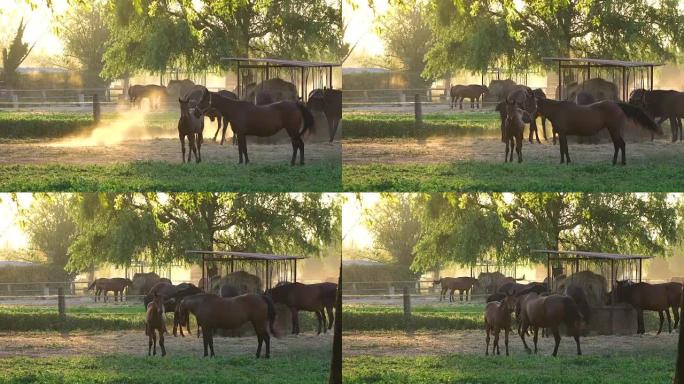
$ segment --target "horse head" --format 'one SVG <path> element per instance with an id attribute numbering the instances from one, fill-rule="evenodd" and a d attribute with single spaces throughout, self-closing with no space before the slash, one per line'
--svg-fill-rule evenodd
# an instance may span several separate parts
<path id="1" fill-rule="evenodd" d="M 437 279 L 439 280 L 433 280 L 433 285 L 440 285 L 441 283 L 441 279 Z"/>

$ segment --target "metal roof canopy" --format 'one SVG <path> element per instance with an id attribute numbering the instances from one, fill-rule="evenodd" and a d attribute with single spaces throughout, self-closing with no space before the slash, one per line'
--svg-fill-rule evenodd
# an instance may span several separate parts
<path id="1" fill-rule="evenodd" d="M 554 275 L 552 272 L 551 262 L 566 262 L 574 267 L 574 273 L 579 272 L 579 267 L 580 261 L 600 263 L 610 263 L 610 278 L 607 280 L 610 285 L 611 291 L 617 279 L 617 274 L 616 263 L 618 263 L 618 268 L 622 264 L 624 274 L 624 265 L 633 263 L 637 264 L 635 270 L 629 272 L 635 276 L 639 283 L 642 279 L 642 260 L 654 258 L 650 256 L 632 255 L 582 251 L 558 250 L 531 250 L 530 253 L 541 253 L 547 255 L 547 276 L 550 288 L 553 286 Z"/>
<path id="2" fill-rule="evenodd" d="M 245 96 L 247 84 L 242 84 L 241 77 L 245 69 L 249 75 L 249 70 L 261 70 L 262 80 L 258 84 L 270 79 L 272 70 L 278 70 L 284 68 L 290 70 L 292 79 L 296 76 L 296 72 L 299 71 L 300 81 L 300 100 L 307 101 L 308 94 L 307 85 L 307 81 L 308 71 L 312 72 L 317 71 L 320 76 L 323 72 L 326 78 L 325 83 L 331 90 L 333 88 L 332 79 L 332 69 L 335 67 L 341 67 L 341 64 L 329 62 L 314 62 L 266 58 L 225 57 L 221 57 L 222 61 L 236 62 L 237 66 L 237 89 L 238 97 L 242 99 Z M 316 88 L 315 78 L 312 90 Z"/>
<path id="3" fill-rule="evenodd" d="M 229 262 L 231 273 L 235 271 L 235 264 L 249 264 L 253 266 L 256 274 L 261 274 L 260 278 L 265 285 L 265 289 L 271 289 L 274 269 L 277 275 L 289 275 L 293 282 L 297 282 L 297 260 L 307 258 L 302 256 L 280 255 L 257 253 L 225 251 L 186 250 L 185 253 L 190 254 L 200 255 L 202 260 L 202 277 L 204 284 L 203 288 L 207 293 L 209 290 L 209 279 L 207 279 L 207 264 L 210 262 Z M 265 264 L 259 271 L 258 264 Z"/>
<path id="4" fill-rule="evenodd" d="M 622 88 L 622 100 L 626 101 L 628 97 L 629 81 L 627 75 L 627 70 L 648 69 L 647 75 L 648 89 L 653 91 L 653 73 L 654 67 L 664 65 L 660 63 L 648 62 L 639 62 L 604 59 L 582 58 L 554 57 L 543 57 L 542 61 L 553 61 L 557 62 L 558 68 L 558 85 L 560 92 L 558 92 L 559 98 L 563 100 L 563 75 L 563 69 L 586 69 L 586 77 L 585 81 L 591 79 L 591 68 L 616 68 L 621 69 L 622 79 L 621 90 Z M 645 88 L 642 83 L 642 88 Z"/>

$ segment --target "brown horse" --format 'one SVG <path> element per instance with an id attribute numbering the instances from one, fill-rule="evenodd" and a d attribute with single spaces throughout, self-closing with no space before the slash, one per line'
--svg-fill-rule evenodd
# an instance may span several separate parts
<path id="1" fill-rule="evenodd" d="M 179 99 L 181 115 L 178 124 L 178 131 L 182 152 L 182 162 L 185 163 L 185 139 L 187 136 L 189 143 L 189 148 L 187 160 L 188 164 L 191 160 L 193 152 L 197 163 L 201 162 L 201 147 L 203 140 L 204 119 L 198 108 L 190 108 L 188 100 Z"/>
<path id="2" fill-rule="evenodd" d="M 276 313 L 273 301 L 266 295 L 246 294 L 231 298 L 223 298 L 210 294 L 204 294 L 208 296 L 197 305 L 194 313 L 198 324 L 202 329 L 204 356 L 208 356 L 209 348 L 211 357 L 215 357 L 213 342 L 214 332 L 218 329 L 236 329 L 247 322 L 251 323 L 257 336 L 258 344 L 256 355 L 258 359 L 261 355 L 262 344 L 265 342 L 266 347 L 265 358 L 270 358 L 270 337 L 276 334 L 274 327 Z M 179 305 L 177 310 L 179 319 L 188 319 L 188 312 L 187 303 L 184 299 Z"/>
<path id="3" fill-rule="evenodd" d="M 275 134 L 282 129 L 286 130 L 292 141 L 293 153 L 290 165 L 294 165 L 298 150 L 300 154 L 300 164 L 304 165 L 304 143 L 301 137 L 307 130 L 312 132 L 315 128 L 313 116 L 306 106 L 300 102 L 282 101 L 262 106 L 253 104 L 249 102 L 229 99 L 212 92 L 205 91 L 200 106 L 204 111 L 210 107 L 217 109 L 225 119 L 230 121 L 232 128 L 238 139 L 239 163 L 243 163 L 243 154 L 246 165 L 249 161 L 246 143 L 246 136 L 252 136 L 267 137 Z"/>
<path id="4" fill-rule="evenodd" d="M 660 320 L 658 334 L 662 332 L 665 314 L 668 322 L 668 332 L 672 331 L 671 317 L 668 309 L 673 308 L 675 319 L 675 328 L 679 322 L 678 304 L 681 297 L 682 287 L 681 283 L 648 284 L 644 282 L 634 283 L 628 280 L 618 281 L 614 291 L 611 293 L 609 302 L 623 303 L 627 303 L 633 306 L 637 311 L 637 334 L 645 334 L 643 311 L 654 311 L 658 312 Z"/>
<path id="5" fill-rule="evenodd" d="M 324 308 L 328 311 L 329 323 L 331 328 L 334 320 L 332 309 L 336 298 L 337 284 L 333 283 L 306 284 L 295 282 L 296 283 L 281 282 L 273 288 L 267 290 L 265 294 L 270 296 L 276 304 L 284 304 L 289 308 L 292 314 L 292 334 L 300 334 L 298 311 L 310 311 L 315 313 L 318 321 L 318 326 L 317 333 L 326 332 Z"/>
<path id="6" fill-rule="evenodd" d="M 486 336 L 486 355 L 489 355 L 490 332 L 494 334 L 494 340 L 492 350 L 492 354 L 500 355 L 499 341 L 500 331 L 504 329 L 504 338 L 506 355 L 509 355 L 508 343 L 509 339 L 509 333 L 511 329 L 512 319 L 511 313 L 513 312 L 515 304 L 512 296 L 507 296 L 501 301 L 496 301 L 488 302 L 485 308 L 485 312 L 484 316 Z"/>
<path id="7" fill-rule="evenodd" d="M 148 337 L 148 356 L 152 355 L 156 355 L 156 348 L 157 340 L 155 331 L 159 333 L 159 345 L 162 352 L 162 356 L 166 355 L 164 343 L 164 334 L 167 333 L 166 330 L 164 318 L 164 311 L 162 302 L 163 298 L 160 296 L 155 295 L 152 300 L 147 306 L 146 315 L 146 322 L 145 333 Z"/>
<path id="8" fill-rule="evenodd" d="M 440 300 L 441 302 L 445 298 L 447 290 L 449 290 L 449 302 L 455 302 L 454 293 L 457 289 L 459 291 L 459 295 L 460 301 L 463 301 L 463 294 L 465 291 L 465 298 L 468 302 L 468 295 L 472 288 L 475 283 L 477 283 L 477 279 L 470 277 L 461 277 L 453 278 L 449 277 L 445 277 L 438 280 L 433 281 L 433 285 L 441 285 Z"/>
<path id="9" fill-rule="evenodd" d="M 672 132 L 672 142 L 684 140 L 682 121 L 681 120 L 684 116 L 684 92 L 680 92 L 672 90 L 652 90 L 636 89 L 630 93 L 629 103 L 641 107 L 649 113 L 654 119 L 659 118 L 658 122 L 659 126 L 664 120 L 669 119 Z"/>
<path id="10" fill-rule="evenodd" d="M 218 297 L 214 294 L 201 293 L 203 294 L 198 294 L 187 296 L 180 300 L 174 311 L 173 324 L 173 333 L 174 337 L 177 336 L 177 330 L 180 326 L 180 333 L 182 337 L 185 337 L 183 330 L 184 325 L 189 335 L 191 333 L 190 329 L 189 316 L 190 313 L 196 316 L 197 309 L 206 302 Z M 197 336 L 199 339 L 200 333 L 200 326 L 197 322 Z"/>
<path id="11" fill-rule="evenodd" d="M 530 326 L 534 332 L 534 352 L 537 353 L 537 344 L 539 328 L 550 328 L 554 336 L 555 345 L 552 356 L 556 357 L 561 338 L 559 328 L 560 324 L 565 323 L 569 334 L 574 337 L 577 347 L 577 354 L 581 356 L 581 350 L 579 337 L 583 326 L 583 319 L 574 300 L 567 296 L 554 294 L 546 296 L 541 296 L 534 292 L 521 296 L 516 306 L 516 313 L 519 313 L 521 325 L 519 329 L 519 334 L 528 353 L 531 351 L 525 340 L 525 336 Z"/>
<path id="12" fill-rule="evenodd" d="M 222 127 L 222 133 L 221 137 L 220 146 L 224 144 L 228 123 L 229 123 L 227 119 L 222 119 L 221 113 L 217 110 L 212 108 L 207 111 L 205 115 L 210 118 L 211 123 L 216 119 L 218 124 L 217 125 L 217 129 L 213 140 L 216 141 L 219 132 Z M 216 93 L 222 96 L 234 100 L 238 100 L 237 94 L 226 90 L 221 90 Z M 236 145 L 236 139 L 234 134 L 233 139 L 233 144 Z"/>
<path id="13" fill-rule="evenodd" d="M 457 100 L 459 104 L 459 109 L 463 109 L 462 105 L 465 98 L 470 99 L 471 109 L 480 108 L 480 100 L 484 95 L 488 94 L 488 89 L 486 86 L 477 84 L 473 84 L 469 85 L 458 85 L 454 86 L 450 89 L 451 103 L 451 108 L 453 109 Z"/>
<path id="14" fill-rule="evenodd" d="M 588 105 L 578 105 L 572 102 L 537 98 L 538 109 L 553 125 L 554 132 L 558 133 L 560 144 L 561 164 L 565 162 L 570 163 L 567 140 L 567 135 L 582 136 L 592 136 L 602 129 L 607 128 L 614 145 L 613 165 L 617 163 L 618 152 L 622 152 L 621 164 L 626 164 L 625 153 L 625 143 L 621 132 L 628 120 L 632 120 L 649 130 L 659 133 L 663 133 L 655 122 L 640 108 L 624 103 L 605 100 Z"/>
<path id="15" fill-rule="evenodd" d="M 123 301 L 123 294 L 126 288 L 134 285 L 130 279 L 122 278 L 99 278 L 94 281 L 89 285 L 88 290 L 96 289 L 95 296 L 95 302 L 99 297 L 102 293 L 104 297 L 104 302 L 107 302 L 107 292 L 112 291 L 114 294 L 114 301 Z"/>
<path id="16" fill-rule="evenodd" d="M 505 103 L 506 113 L 506 119 L 504 125 L 504 140 L 506 144 L 505 153 L 505 163 L 513 160 L 513 155 L 514 147 L 517 154 L 518 162 L 522 163 L 522 151 L 523 133 L 525 125 L 525 121 L 531 121 L 530 116 L 527 112 L 517 106 L 517 104 L 506 101 Z M 509 156 L 509 146 L 510 148 L 510 159 Z"/>
<path id="17" fill-rule="evenodd" d="M 315 89 L 309 93 L 307 103 L 308 108 L 313 111 L 321 111 L 325 114 L 329 130 L 329 142 L 332 143 L 336 134 L 340 120 L 342 119 L 342 90 L 323 88 L 325 89 Z"/>
<path id="18" fill-rule="evenodd" d="M 148 85 L 134 85 L 128 88 L 128 92 L 129 100 L 132 105 L 136 105 L 141 109 L 141 102 L 146 97 L 149 101 L 151 110 L 158 109 L 160 108 L 162 100 L 168 97 L 168 93 L 165 86 L 150 84 Z"/>
<path id="19" fill-rule="evenodd" d="M 183 283 L 175 285 L 165 281 L 160 281 L 151 288 L 147 295 L 142 299 L 145 306 L 150 302 L 155 295 L 162 296 L 166 312 L 173 312 L 178 302 L 180 302 L 184 297 L 199 294 L 205 292 L 191 283 Z"/>

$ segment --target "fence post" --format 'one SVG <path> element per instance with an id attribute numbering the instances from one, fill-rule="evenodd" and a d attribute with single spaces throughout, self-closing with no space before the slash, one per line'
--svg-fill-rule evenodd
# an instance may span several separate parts
<path id="1" fill-rule="evenodd" d="M 403 287 L 403 302 L 404 318 L 406 331 L 407 335 L 412 333 L 412 328 L 411 305 L 411 300 L 409 292 L 408 287 Z"/>
<path id="2" fill-rule="evenodd" d="M 58 288 L 58 307 L 59 319 L 63 322 L 66 318 L 65 303 L 64 289 L 62 287 Z"/>
<path id="3" fill-rule="evenodd" d="M 414 101 L 415 127 L 417 129 L 421 129 L 423 124 L 422 119 L 422 108 L 419 94 L 415 94 L 414 97 Z"/>
<path id="4" fill-rule="evenodd" d="M 100 123 L 101 113 L 99 100 L 99 96 L 97 94 L 93 94 L 93 119 L 96 125 Z"/>

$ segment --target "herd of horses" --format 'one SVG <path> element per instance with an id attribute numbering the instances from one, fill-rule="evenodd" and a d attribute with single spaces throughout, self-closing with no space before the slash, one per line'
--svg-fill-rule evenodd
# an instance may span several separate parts
<path id="1" fill-rule="evenodd" d="M 166 355 L 164 334 L 168 334 L 165 313 L 173 313 L 173 336 L 185 336 L 183 328 L 190 334 L 190 313 L 195 317 L 197 326 L 197 336 L 203 335 L 204 356 L 215 356 L 213 338 L 218 331 L 234 331 L 246 324 L 251 324 L 257 339 L 257 358 L 261 357 L 263 344 L 265 348 L 264 358 L 270 357 L 270 340 L 272 336 L 278 337 L 279 333 L 276 329 L 276 305 L 282 305 L 291 312 L 292 334 L 300 334 L 299 311 L 314 312 L 318 321 L 317 334 L 324 333 L 331 329 L 336 318 L 334 309 L 337 293 L 337 284 L 331 283 L 303 284 L 298 282 L 281 282 L 263 292 L 256 290 L 249 292 L 246 286 L 224 280 L 215 292 L 206 292 L 199 287 L 204 285 L 204 280 L 195 285 L 187 282 L 175 285 L 168 279 L 160 278 L 154 273 L 148 274 L 136 274 L 132 280 L 120 278 L 109 279 L 101 278 L 97 279 L 90 285 L 89 290 L 97 288 L 95 298 L 97 302 L 101 290 L 106 300 L 106 291 L 122 292 L 126 287 L 138 287 L 137 293 L 144 292 L 143 303 L 146 310 L 145 334 L 148 338 L 148 355 L 156 355 L 158 343 L 163 357 Z M 234 274 L 239 277 L 250 274 L 241 271 Z"/>
<path id="2" fill-rule="evenodd" d="M 491 338 L 493 335 L 492 354 L 500 354 L 499 343 L 500 332 L 504 332 L 505 352 L 508 356 L 509 333 L 513 331 L 514 322 L 517 323 L 517 332 L 527 352 L 531 352 L 525 337 L 533 333 L 534 352 L 536 354 L 539 329 L 550 331 L 554 338 L 554 349 L 552 355 L 556 357 L 561 340 L 560 327 L 564 325 L 568 334 L 574 338 L 577 349 L 577 355 L 581 355 L 580 337 L 584 332 L 592 319 L 592 310 L 585 290 L 582 284 L 573 281 L 554 291 L 550 289 L 547 282 L 532 282 L 523 284 L 510 277 L 497 280 L 493 293 L 486 298 L 486 306 L 484 312 L 484 322 L 486 347 L 485 354 L 488 355 Z M 617 282 L 612 292 L 607 293 L 603 299 L 605 305 L 624 303 L 634 307 L 637 315 L 637 334 L 645 334 L 644 311 L 656 311 L 659 315 L 660 324 L 657 334 L 662 333 L 665 317 L 667 317 L 668 332 L 677 327 L 680 320 L 679 306 L 682 294 L 682 284 L 677 282 L 654 284 L 626 280 Z M 470 277 L 446 277 L 434 281 L 434 285 L 441 285 L 440 301 L 445 298 L 445 292 L 450 290 L 450 301 L 455 301 L 454 291 L 458 290 L 463 301 L 463 292 L 467 302 L 469 293 L 479 284 L 478 279 Z M 671 310 L 674 318 L 674 326 L 670 314 Z"/>
<path id="3" fill-rule="evenodd" d="M 248 164 L 247 136 L 270 137 L 284 129 L 291 140 L 293 150 L 291 165 L 295 165 L 298 152 L 300 157 L 299 164 L 304 165 L 304 134 L 314 134 L 316 126 L 312 111 L 321 112 L 326 116 L 329 132 L 329 142 L 333 141 L 341 118 L 342 94 L 341 90 L 326 88 L 313 90 L 309 93 L 306 104 L 298 98 L 295 85 L 275 77 L 255 86 L 242 101 L 234 92 L 226 90 L 212 92 L 202 85 L 196 85 L 190 80 L 172 80 L 167 87 L 156 85 L 133 85 L 128 88 L 128 97 L 131 104 L 140 108 L 142 99 L 148 98 L 151 109 L 158 109 L 162 100 L 168 99 L 171 95 L 178 96 L 180 107 L 180 116 L 177 128 L 181 146 L 182 162 L 191 162 L 193 154 L 196 162 L 201 162 L 201 148 L 204 137 L 204 121 L 207 116 L 211 122 L 218 121 L 214 141 L 222 131 L 220 144 L 224 143 L 229 123 L 233 132 L 233 144 L 237 144 L 239 156 L 239 164 Z M 185 140 L 188 140 L 189 149 L 186 157 Z"/>
<path id="4" fill-rule="evenodd" d="M 546 120 L 552 124 L 553 143 L 559 142 L 561 164 L 571 162 L 568 147 L 568 136 L 583 138 L 593 137 L 606 128 L 614 147 L 613 164 L 618 164 L 618 156 L 621 165 L 626 164 L 624 131 L 630 121 L 650 132 L 652 139 L 655 134 L 663 135 L 661 124 L 668 119 L 672 130 L 672 142 L 684 139 L 681 120 L 684 116 L 684 93 L 671 90 L 653 90 L 637 89 L 631 92 L 627 103 L 617 100 L 617 87 L 612 83 L 596 77 L 567 91 L 566 99 L 560 101 L 548 99 L 542 89 L 532 89 L 524 85 L 516 84 L 510 80 L 493 80 L 489 87 L 477 84 L 452 86 L 450 90 L 451 108 L 455 108 L 456 102 L 462 110 L 463 99 L 467 98 L 471 100 L 471 108 L 479 108 L 481 100 L 488 96 L 498 101 L 495 109 L 500 115 L 501 140 L 505 143 L 505 162 L 513 162 L 513 152 L 517 152 L 517 161 L 522 162 L 522 148 L 524 126 L 529 123 L 529 142 L 540 141 L 536 119 L 541 117 L 543 138 L 547 141 Z"/>

